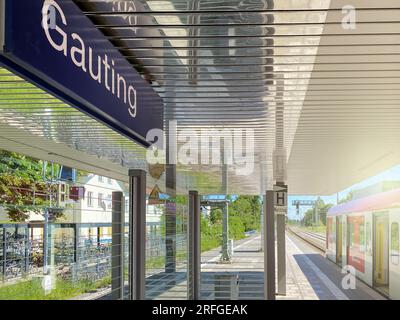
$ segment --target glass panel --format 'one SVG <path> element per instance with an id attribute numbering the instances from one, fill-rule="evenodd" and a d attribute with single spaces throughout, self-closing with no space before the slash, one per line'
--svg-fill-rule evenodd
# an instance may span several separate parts
<path id="1" fill-rule="evenodd" d="M 391 224 L 391 260 L 392 264 L 399 264 L 399 252 L 400 248 L 399 243 L 399 225 L 397 222 Z"/>
<path id="2" fill-rule="evenodd" d="M 209 195 L 208 204 L 204 209 L 201 218 L 201 299 L 210 300 L 229 300 L 264 299 L 264 255 L 261 250 L 261 199 L 257 196 L 228 196 L 227 209 L 225 207 L 225 201 L 221 201 L 217 195 Z M 224 243 L 223 228 L 225 214 L 227 215 L 228 233 L 226 246 Z"/>
<path id="3" fill-rule="evenodd" d="M 111 185 L 106 179 L 99 180 L 97 176 L 83 171 L 76 171 L 76 179 L 62 180 L 58 177 L 68 177 L 62 170 L 75 170 L 13 153 L 0 150 L 0 190 L 2 190 L 0 208 L 0 299 L 86 299 L 112 299 L 111 274 L 112 268 L 111 253 L 113 244 L 112 239 L 112 204 L 111 193 L 116 192 L 128 193 L 127 185 L 119 181 Z M 126 208 L 125 217 L 124 282 L 127 286 L 128 254 L 128 221 L 126 217 L 129 212 Z"/>
<path id="4" fill-rule="evenodd" d="M 147 208 L 146 266 L 146 298 L 151 299 L 187 299 L 187 238 L 186 234 L 187 226 L 187 217 L 188 211 L 187 196 L 180 195 L 175 198 L 170 197 L 166 200 L 155 199 L 151 198 L 148 202 Z"/>
<path id="5" fill-rule="evenodd" d="M 359 233 L 360 241 L 359 239 L 360 247 L 360 252 L 364 252 L 365 250 L 365 228 L 364 224 L 360 223 L 362 224 L 359 224 L 359 229 L 360 235 Z"/>
<path id="6" fill-rule="evenodd" d="M 348 228 L 349 226 L 349 247 L 353 247 L 354 239 L 354 225 L 353 223 L 349 223 Z"/>
<path id="7" fill-rule="evenodd" d="M 366 250 L 370 255 L 372 251 L 371 242 L 371 226 L 370 222 L 367 222 L 366 225 Z"/>

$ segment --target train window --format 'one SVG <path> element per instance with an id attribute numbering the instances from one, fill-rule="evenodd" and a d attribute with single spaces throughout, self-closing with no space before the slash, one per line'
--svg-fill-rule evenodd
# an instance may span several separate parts
<path id="1" fill-rule="evenodd" d="M 399 264 L 399 239 L 399 224 L 396 222 L 391 224 L 391 260 L 392 264 Z"/>

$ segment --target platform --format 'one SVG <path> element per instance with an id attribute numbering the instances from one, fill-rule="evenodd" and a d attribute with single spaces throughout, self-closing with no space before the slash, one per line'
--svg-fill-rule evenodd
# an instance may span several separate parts
<path id="1" fill-rule="evenodd" d="M 338 266 L 325 258 L 322 252 L 292 235 L 286 235 L 287 269 L 287 290 L 286 295 L 277 295 L 277 300 L 368 300 L 381 300 L 386 298 L 359 280 L 356 281 L 356 289 L 343 289 L 341 283 L 344 276 Z M 264 299 L 263 288 L 263 253 L 260 249 L 261 245 L 260 235 L 236 242 L 232 262 L 228 264 L 219 263 L 219 250 L 213 250 L 202 254 L 201 299 Z M 173 296 L 178 297 L 177 286 L 154 298 L 161 299 L 171 297 L 170 290 L 175 291 Z M 223 281 L 219 291 L 217 281 Z M 179 285 L 184 287 L 185 281 Z"/>
<path id="2" fill-rule="evenodd" d="M 344 276 L 339 266 L 325 258 L 323 253 L 314 247 L 293 235 L 286 234 L 287 280 L 286 295 L 277 295 L 276 300 L 385 300 L 385 297 L 357 279 L 355 289 L 343 289 L 341 284 Z M 234 242 L 234 252 L 231 263 L 219 263 L 220 250 L 216 249 L 202 253 L 201 278 L 201 299 L 210 300 L 250 300 L 254 299 L 261 300 L 265 298 L 263 290 L 264 284 L 263 263 L 264 255 L 261 250 L 261 239 L 260 234 Z M 146 298 L 158 300 L 186 299 L 187 276 L 183 266 L 180 266 L 180 272 L 169 274 L 162 273 L 154 274 L 146 279 Z"/>

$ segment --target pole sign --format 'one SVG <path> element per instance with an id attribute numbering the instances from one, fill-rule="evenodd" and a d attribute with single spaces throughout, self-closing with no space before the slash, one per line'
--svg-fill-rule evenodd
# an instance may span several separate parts
<path id="1" fill-rule="evenodd" d="M 0 61 L 13 71 L 28 79 L 57 97 L 109 126 L 109 127 L 147 147 L 151 144 L 145 138 L 150 129 L 163 129 L 163 104 L 161 98 L 122 55 L 84 14 L 72 0 L 0 0 L 1 19 L 0 50 Z"/>
<path id="2" fill-rule="evenodd" d="M 286 214 L 287 208 L 287 185 L 275 185 L 274 188 L 274 198 L 275 212 L 278 214 Z"/>

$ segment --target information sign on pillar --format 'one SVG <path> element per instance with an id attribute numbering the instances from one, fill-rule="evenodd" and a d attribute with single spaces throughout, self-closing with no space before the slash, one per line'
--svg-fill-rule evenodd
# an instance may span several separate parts
<path id="1" fill-rule="evenodd" d="M 274 188 L 275 193 L 274 194 L 274 200 L 275 210 L 276 214 L 286 214 L 287 210 L 287 185 L 275 185 Z"/>

